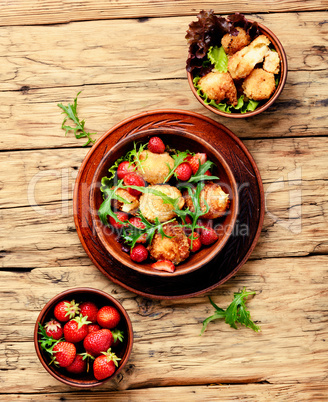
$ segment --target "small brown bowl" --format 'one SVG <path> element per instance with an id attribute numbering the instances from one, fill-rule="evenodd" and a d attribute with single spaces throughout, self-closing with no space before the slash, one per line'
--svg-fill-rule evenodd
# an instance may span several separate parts
<path id="1" fill-rule="evenodd" d="M 237 184 L 231 169 L 218 149 L 216 149 L 206 141 L 199 137 L 186 131 L 181 131 L 166 129 L 153 129 L 139 132 L 128 137 L 118 142 L 108 153 L 104 155 L 94 175 L 90 192 L 90 203 L 93 223 L 100 241 L 109 254 L 109 259 L 114 259 L 115 263 L 122 264 L 127 270 L 127 275 L 129 275 L 128 268 L 132 269 L 147 275 L 172 277 L 187 274 L 203 266 L 213 259 L 222 249 L 230 236 L 236 221 L 239 205 Z M 230 206 L 225 216 L 219 219 L 219 238 L 216 243 L 208 247 L 203 247 L 199 252 L 191 253 L 188 259 L 176 266 L 176 270 L 172 273 L 155 270 L 151 266 L 154 261 L 148 261 L 140 264 L 133 262 L 128 254 L 122 251 L 122 246 L 117 240 L 117 234 L 112 231 L 109 226 L 103 225 L 98 215 L 98 211 L 103 199 L 99 188 L 102 177 L 107 175 L 108 169 L 120 157 L 133 148 L 133 143 L 136 142 L 146 143 L 153 136 L 159 136 L 163 141 L 167 145 L 171 148 L 177 149 L 181 151 L 188 150 L 192 152 L 205 152 L 210 160 L 215 163 L 216 167 L 212 172 L 220 178 L 219 183 L 224 191 L 229 194 L 230 200 Z"/>
<path id="2" fill-rule="evenodd" d="M 275 34 L 269 29 L 262 24 L 258 23 L 259 28 L 261 33 L 267 36 L 277 52 L 278 52 L 281 61 L 280 66 L 280 79 L 275 91 L 271 97 L 264 103 L 251 112 L 241 113 L 227 113 L 220 110 L 210 105 L 207 105 L 204 101 L 198 94 L 196 89 L 193 83 L 193 77 L 191 73 L 187 71 L 188 82 L 192 92 L 199 102 L 205 107 L 212 112 L 218 115 L 230 118 L 246 118 L 254 116 L 259 114 L 269 108 L 276 100 L 279 96 L 283 89 L 286 82 L 288 69 L 287 60 L 286 54 L 283 47 L 281 43 Z M 247 20 L 252 23 L 255 21 Z"/>
<path id="3" fill-rule="evenodd" d="M 126 311 L 120 303 L 114 298 L 108 294 L 100 290 L 82 287 L 67 290 L 55 296 L 44 306 L 39 315 L 36 322 L 34 332 L 34 343 L 37 355 L 44 368 L 56 379 L 68 385 L 81 388 L 88 388 L 100 385 L 116 376 L 123 368 L 126 364 L 129 358 L 132 349 L 133 341 L 133 331 L 130 319 Z M 120 359 L 118 362 L 118 367 L 113 375 L 101 381 L 95 379 L 91 370 L 88 374 L 80 375 L 76 375 L 69 373 L 63 368 L 56 367 L 54 364 L 49 365 L 51 358 L 48 353 L 43 350 L 40 346 L 39 341 L 41 337 L 38 333 L 39 331 L 39 323 L 43 325 L 52 318 L 54 318 L 54 308 L 56 304 L 63 300 L 75 300 L 75 302 L 93 301 L 99 308 L 106 305 L 114 306 L 119 311 L 121 318 L 118 328 L 124 332 L 124 340 L 121 345 L 117 346 L 113 350 Z"/>

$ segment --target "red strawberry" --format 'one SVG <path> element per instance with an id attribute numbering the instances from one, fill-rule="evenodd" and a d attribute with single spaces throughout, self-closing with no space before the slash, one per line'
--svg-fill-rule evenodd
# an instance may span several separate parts
<path id="1" fill-rule="evenodd" d="M 62 337 L 63 333 L 63 330 L 61 325 L 58 321 L 53 319 L 53 320 L 48 321 L 44 326 L 47 336 L 52 337 L 56 340 L 58 340 Z"/>
<path id="2" fill-rule="evenodd" d="M 87 364 L 86 360 L 84 359 L 82 355 L 78 354 L 77 354 L 71 365 L 67 366 L 66 369 L 68 372 L 76 374 L 81 374 L 85 372 L 86 372 Z"/>
<path id="3" fill-rule="evenodd" d="M 64 327 L 64 336 L 66 341 L 73 343 L 77 343 L 83 340 L 88 334 L 88 324 L 92 322 L 88 321 L 87 322 L 87 317 L 82 316 L 82 313 L 80 316 L 73 319 L 67 322 Z"/>
<path id="4" fill-rule="evenodd" d="M 130 173 L 126 175 L 125 175 L 123 179 L 124 184 L 127 186 L 136 186 L 143 187 L 145 186 L 145 182 L 144 181 L 138 174 L 134 173 Z M 127 189 L 130 194 L 136 197 L 137 197 L 142 193 L 138 190 L 130 188 Z"/>
<path id="5" fill-rule="evenodd" d="M 115 220 L 111 215 L 109 218 L 110 223 L 113 227 L 117 229 L 121 228 L 126 225 L 121 223 L 120 223 L 116 221 Z M 124 212 L 118 211 L 120 212 L 115 213 L 116 217 L 121 221 L 124 222 L 128 220 L 128 214 Z"/>
<path id="6" fill-rule="evenodd" d="M 101 327 L 97 324 L 89 324 L 88 327 L 88 331 L 89 333 L 97 331 L 101 329 Z"/>
<path id="7" fill-rule="evenodd" d="M 64 342 L 60 342 L 53 347 L 54 359 L 55 364 L 57 364 L 61 367 L 66 367 L 70 366 L 73 362 L 75 358 L 76 354 L 76 348 L 74 344 L 69 342 L 63 341 Z"/>
<path id="8" fill-rule="evenodd" d="M 129 222 L 134 226 L 138 228 L 143 229 L 145 228 L 145 226 L 141 219 L 138 217 L 133 217 L 129 219 Z M 147 235 L 145 232 L 143 235 L 138 238 L 136 242 L 139 243 L 145 243 L 147 239 Z"/>
<path id="9" fill-rule="evenodd" d="M 116 368 L 118 365 L 118 360 L 122 360 L 121 359 L 117 357 L 114 353 L 112 353 L 110 347 L 106 352 L 102 352 L 102 355 L 97 357 L 94 362 L 93 367 L 94 375 L 97 380 L 101 380 L 109 377 L 115 372 Z"/>
<path id="10" fill-rule="evenodd" d="M 188 240 L 190 247 L 191 251 L 194 252 L 198 252 L 202 245 L 200 238 L 200 235 L 198 233 L 194 232 L 194 238 L 192 244 L 192 248 L 191 245 L 191 234 L 188 238 Z"/>
<path id="11" fill-rule="evenodd" d="M 111 329 L 116 327 L 120 321 L 121 317 L 117 309 L 111 306 L 103 306 L 98 312 L 97 317 L 97 321 L 100 326 L 104 328 Z"/>
<path id="12" fill-rule="evenodd" d="M 144 261 L 148 258 L 148 250 L 142 244 L 138 244 L 131 250 L 130 255 L 131 260 L 132 260 L 135 262 L 140 263 Z"/>
<path id="13" fill-rule="evenodd" d="M 83 345 L 87 353 L 92 356 L 97 356 L 106 351 L 113 343 L 113 335 L 109 329 L 101 329 L 94 332 L 89 333 L 85 338 L 83 342 Z"/>
<path id="14" fill-rule="evenodd" d="M 113 342 L 112 347 L 115 347 L 119 345 L 124 339 L 124 335 L 123 331 L 120 330 L 116 328 L 117 329 L 115 329 L 111 331 L 113 335 L 114 343 Z"/>
<path id="15" fill-rule="evenodd" d="M 211 227 L 207 227 L 203 229 L 202 229 L 201 233 L 200 240 L 203 245 L 209 245 L 215 242 L 218 238 L 218 236 L 214 229 L 210 228 Z"/>
<path id="16" fill-rule="evenodd" d="M 80 313 L 84 316 L 86 316 L 91 323 L 96 323 L 98 310 L 97 305 L 96 307 L 95 303 L 88 301 L 84 302 L 80 305 Z"/>
<path id="17" fill-rule="evenodd" d="M 66 300 L 60 302 L 55 306 L 54 313 L 55 317 L 58 321 L 65 322 L 66 322 L 75 317 L 75 315 L 79 313 L 79 304 L 77 303 L 73 300 L 70 302 Z"/>
<path id="18" fill-rule="evenodd" d="M 192 169 L 189 163 L 185 162 L 184 162 L 178 166 L 175 170 L 175 174 L 178 180 L 183 181 L 188 181 L 190 178 L 192 174 Z"/>
<path id="19" fill-rule="evenodd" d="M 165 152 L 165 146 L 162 140 L 158 137 L 153 137 L 149 139 L 148 148 L 151 153 L 161 154 Z"/>
<path id="20" fill-rule="evenodd" d="M 135 171 L 136 167 L 135 164 L 131 163 L 127 161 L 123 161 L 118 165 L 117 172 L 117 176 L 119 180 L 123 179 L 125 175 L 126 175 Z"/>
<path id="21" fill-rule="evenodd" d="M 208 170 L 203 174 L 207 176 L 212 176 L 211 172 Z"/>
<path id="22" fill-rule="evenodd" d="M 151 265 L 153 269 L 160 270 L 170 272 L 174 272 L 175 270 L 175 266 L 171 261 L 167 260 L 161 260 L 156 262 Z"/>
<path id="23" fill-rule="evenodd" d="M 190 165 L 192 169 L 193 174 L 195 174 L 198 170 L 200 163 L 201 165 L 204 164 L 207 160 L 207 155 L 204 153 L 197 153 L 189 159 L 188 162 Z"/>

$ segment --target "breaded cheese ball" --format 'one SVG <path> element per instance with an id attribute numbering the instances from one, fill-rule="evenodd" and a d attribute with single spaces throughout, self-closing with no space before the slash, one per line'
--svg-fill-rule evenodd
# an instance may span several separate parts
<path id="1" fill-rule="evenodd" d="M 227 71 L 226 73 L 220 72 L 210 72 L 201 78 L 198 82 L 199 87 L 200 87 L 204 94 L 206 94 L 208 98 L 212 99 L 219 103 L 227 98 L 227 103 L 234 105 L 238 104 L 237 103 L 237 91 L 234 83 L 231 76 Z"/>
<path id="2" fill-rule="evenodd" d="M 172 210 L 174 209 L 172 205 L 164 202 L 160 196 L 149 193 L 143 193 L 140 198 L 139 203 L 139 207 L 140 211 L 147 220 L 154 223 L 156 216 L 160 222 L 164 222 L 173 218 L 176 216 L 175 212 Z M 178 206 L 181 210 L 184 205 L 184 199 L 181 194 L 181 193 L 176 187 L 168 185 L 154 185 L 147 188 L 157 190 L 174 199 L 179 198 Z"/>
<path id="3" fill-rule="evenodd" d="M 148 248 L 151 257 L 156 260 L 168 260 L 176 265 L 188 258 L 190 253 L 189 248 L 189 243 L 186 235 L 181 227 L 177 225 L 172 222 L 163 226 L 163 230 L 166 235 L 171 237 L 170 238 L 164 237 L 160 234 L 156 233 L 153 239 L 151 244 Z"/>
<path id="4" fill-rule="evenodd" d="M 159 184 L 163 183 L 165 179 L 174 165 L 174 161 L 172 157 L 166 152 L 161 154 L 157 154 L 153 153 L 148 150 L 145 150 L 140 153 L 139 157 L 139 161 L 140 162 L 136 161 L 137 169 L 137 173 L 147 182 L 151 184 Z"/>
<path id="5" fill-rule="evenodd" d="M 276 87 L 275 82 L 274 74 L 264 71 L 261 67 L 253 70 L 249 76 L 245 79 L 242 85 L 243 91 L 247 97 L 256 101 L 259 101 L 270 98 Z"/>
<path id="6" fill-rule="evenodd" d="M 210 182 L 205 185 L 200 194 L 200 205 L 202 211 L 206 211 L 206 206 L 205 202 L 209 205 L 209 210 L 206 214 L 201 216 L 201 218 L 210 219 L 215 219 L 223 216 L 228 208 L 229 204 L 229 195 L 222 190 L 221 186 L 212 182 Z M 194 206 L 191 198 L 186 192 L 185 197 L 186 206 L 194 213 Z"/>
<path id="7" fill-rule="evenodd" d="M 266 55 L 269 51 L 269 47 L 270 42 L 268 38 L 264 35 L 260 35 L 247 46 L 242 49 L 230 57 L 228 61 L 228 69 L 233 79 L 241 79 L 247 77 L 251 72 L 254 68 L 256 64 L 261 63 Z"/>
<path id="8" fill-rule="evenodd" d="M 124 203 L 118 200 L 113 200 L 113 205 L 115 208 L 124 212 L 133 214 L 137 209 L 139 206 L 139 202 L 138 198 L 130 194 L 127 190 L 119 188 L 114 193 L 118 195 L 127 201 L 127 203 Z M 116 187 L 112 187 L 113 190 Z"/>
<path id="9" fill-rule="evenodd" d="M 238 35 L 234 36 L 230 34 L 225 34 L 222 39 L 221 42 L 226 54 L 230 56 L 232 55 L 246 46 L 251 42 L 251 38 L 250 37 L 243 28 L 239 27 L 236 27 L 237 31 L 238 31 Z"/>
<path id="10" fill-rule="evenodd" d="M 269 73 L 278 74 L 280 70 L 280 60 L 279 55 L 277 52 L 270 50 L 269 50 L 265 57 L 263 65 L 263 69 Z"/>

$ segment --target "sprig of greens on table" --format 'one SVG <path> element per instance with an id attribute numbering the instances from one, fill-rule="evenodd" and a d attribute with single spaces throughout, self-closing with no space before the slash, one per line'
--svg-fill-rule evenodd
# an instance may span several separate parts
<path id="1" fill-rule="evenodd" d="M 198 84 L 201 77 L 196 75 L 193 80 L 193 84 L 197 90 L 197 94 L 203 99 L 205 104 L 212 106 L 224 112 L 229 113 L 235 112 L 246 113 L 255 110 L 260 103 L 251 99 L 246 100 L 244 95 L 241 95 L 238 99 L 236 107 L 223 102 L 217 103 L 213 99 L 209 99 L 203 92 Z M 211 46 L 208 51 L 207 58 L 203 63 L 209 63 L 213 65 L 215 70 L 221 72 L 228 72 L 228 58 L 225 52 L 223 47 Z"/>
<path id="2" fill-rule="evenodd" d="M 75 136 L 77 139 L 82 138 L 87 138 L 87 142 L 83 146 L 85 147 L 91 143 L 95 143 L 95 140 L 91 136 L 97 133 L 92 133 L 86 132 L 84 127 L 85 125 L 85 120 L 80 120 L 77 114 L 77 100 L 78 96 L 81 92 L 80 90 L 77 94 L 74 100 L 73 104 L 68 103 L 67 107 L 61 103 L 58 103 L 57 106 L 63 110 L 63 112 L 66 116 L 63 121 L 61 128 L 65 130 L 65 136 L 68 132 L 73 131 Z M 69 118 L 75 125 L 75 127 L 70 126 L 65 124 Z"/>
<path id="3" fill-rule="evenodd" d="M 208 324 L 212 321 L 218 319 L 222 319 L 233 328 L 237 329 L 237 323 L 238 323 L 246 327 L 250 328 L 256 332 L 260 331 L 260 327 L 255 324 L 252 320 L 250 316 L 250 312 L 246 308 L 245 304 L 246 300 L 249 295 L 254 295 L 257 293 L 248 291 L 244 288 L 240 293 L 234 293 L 234 298 L 232 302 L 226 310 L 219 307 L 209 298 L 212 305 L 215 309 L 215 313 L 203 321 L 203 326 L 200 335 L 202 335 L 206 329 Z"/>
<path id="4" fill-rule="evenodd" d="M 138 163 L 138 157 L 147 144 L 139 145 L 139 150 L 135 143 L 134 148 L 125 155 L 117 160 L 109 169 L 109 176 L 101 179 L 101 189 L 104 200 L 99 209 L 98 213 L 101 220 L 104 225 L 108 225 L 107 217 L 110 216 L 117 222 L 129 225 L 123 228 L 122 232 L 122 236 L 126 243 L 132 248 L 135 246 L 137 240 L 146 233 L 147 235 L 147 242 L 151 243 L 154 235 L 157 231 L 163 236 L 168 237 L 163 230 L 163 226 L 175 220 L 175 218 L 161 223 L 156 217 L 155 224 L 150 223 L 139 210 L 138 215 L 146 228 L 137 228 L 129 222 L 123 222 L 119 220 L 112 208 L 112 200 L 117 200 L 124 203 L 129 203 L 117 194 L 117 190 L 131 188 L 139 191 L 143 193 L 150 193 L 160 197 L 164 203 L 172 205 L 173 209 L 177 216 L 182 222 L 179 226 L 190 229 L 191 235 L 191 248 L 195 235 L 195 230 L 201 228 L 197 223 L 199 218 L 207 213 L 209 208 L 205 200 L 204 201 L 206 208 L 204 212 L 201 208 L 200 199 L 200 194 L 205 185 L 204 180 L 215 180 L 220 178 L 214 175 L 208 176 L 204 173 L 213 167 L 214 163 L 210 161 L 206 161 L 203 165 L 199 164 L 199 167 L 196 173 L 190 177 L 189 181 L 185 183 L 179 183 L 178 188 L 186 189 L 194 205 L 194 212 L 188 208 L 182 210 L 178 208 L 179 198 L 172 198 L 162 192 L 149 187 L 131 186 L 125 186 L 122 179 L 114 185 L 118 164 L 125 160 L 131 163 Z M 174 170 L 184 161 L 188 154 L 187 152 L 178 152 L 172 157 L 175 160 L 174 167 L 170 170 L 169 177 L 173 174 Z M 191 219 L 191 223 L 185 222 L 188 215 Z M 192 183 L 197 183 L 195 188 Z"/>

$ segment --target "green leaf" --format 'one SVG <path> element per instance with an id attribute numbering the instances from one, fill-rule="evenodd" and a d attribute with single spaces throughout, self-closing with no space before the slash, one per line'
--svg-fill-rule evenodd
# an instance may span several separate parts
<path id="1" fill-rule="evenodd" d="M 77 93 L 77 94 L 74 100 L 73 104 L 68 103 L 67 107 L 61 103 L 58 103 L 57 106 L 63 110 L 63 112 L 66 116 L 63 121 L 61 128 L 65 130 L 65 136 L 69 131 L 73 131 L 75 136 L 77 139 L 86 137 L 89 140 L 82 146 L 86 146 L 90 143 L 94 143 L 96 141 L 92 139 L 91 135 L 95 134 L 97 133 L 92 133 L 86 132 L 84 128 L 85 122 L 84 120 L 80 120 L 77 114 L 77 99 L 81 91 Z M 75 123 L 75 127 L 65 125 L 66 121 L 70 119 Z"/>
<path id="2" fill-rule="evenodd" d="M 205 175 L 205 171 L 206 172 L 214 165 L 216 165 L 214 163 L 210 161 L 207 161 L 203 164 L 199 163 L 199 167 L 196 173 L 194 175 L 193 174 L 189 180 L 190 183 L 195 182 L 197 182 L 205 180 L 215 180 L 220 178 L 216 176 L 209 176 Z"/>
<path id="3" fill-rule="evenodd" d="M 57 344 L 63 340 L 62 338 L 58 340 L 55 340 L 52 336 L 50 337 L 46 334 L 46 330 L 44 328 L 41 324 L 42 323 L 38 323 L 39 329 L 38 334 L 42 335 L 41 336 L 41 338 L 38 342 L 40 343 L 40 347 L 50 354 L 52 355 L 54 353 L 53 351 L 53 347 Z"/>
<path id="4" fill-rule="evenodd" d="M 214 68 L 216 71 L 223 72 L 227 72 L 228 70 L 228 58 L 223 47 L 214 46 L 211 46 L 208 51 L 207 56 L 211 63 L 214 64 Z"/>
<path id="5" fill-rule="evenodd" d="M 180 152 L 172 156 L 173 160 L 174 158 L 174 164 L 172 168 L 171 169 L 168 163 L 167 165 L 169 168 L 169 172 L 165 179 L 164 179 L 163 183 L 166 183 L 167 180 L 170 179 L 171 176 L 175 171 L 178 166 L 183 163 L 185 159 L 189 154 L 186 152 Z"/>

